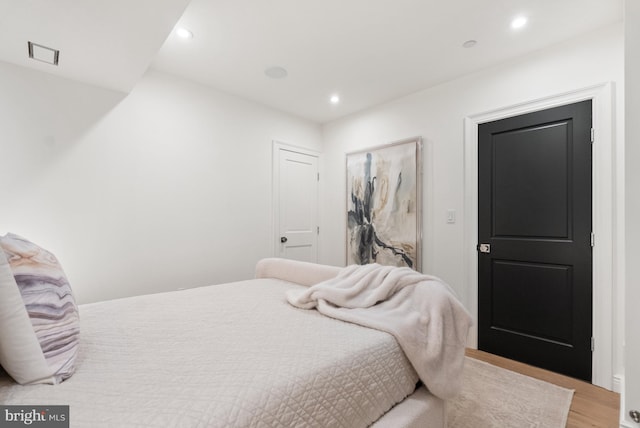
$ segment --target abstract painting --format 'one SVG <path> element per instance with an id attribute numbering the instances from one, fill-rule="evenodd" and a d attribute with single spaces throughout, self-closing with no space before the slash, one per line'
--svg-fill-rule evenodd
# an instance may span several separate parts
<path id="1" fill-rule="evenodd" d="M 406 266 L 421 271 L 421 238 L 422 197 L 421 193 L 422 175 L 422 139 L 417 137 L 411 139 L 352 153 L 346 155 L 347 189 L 347 264 L 365 264 L 374 263 L 397 266 Z"/>

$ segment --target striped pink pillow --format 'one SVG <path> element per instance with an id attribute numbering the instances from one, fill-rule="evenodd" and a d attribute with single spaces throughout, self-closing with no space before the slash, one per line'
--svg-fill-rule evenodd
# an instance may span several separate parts
<path id="1" fill-rule="evenodd" d="M 20 384 L 46 383 L 57 384 L 71 376 L 74 372 L 79 340 L 79 322 L 78 309 L 68 281 L 59 263 L 54 255 L 20 236 L 9 234 L 0 238 L 0 328 L 0 364 Z"/>

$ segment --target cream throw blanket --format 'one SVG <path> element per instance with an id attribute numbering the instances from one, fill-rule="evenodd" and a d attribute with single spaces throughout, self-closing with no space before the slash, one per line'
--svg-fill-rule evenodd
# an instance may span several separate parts
<path id="1" fill-rule="evenodd" d="M 471 317 L 446 284 L 437 278 L 419 273 L 411 269 L 370 264 L 366 265 L 352 265 L 342 269 L 336 277 L 317 284 L 305 290 L 290 290 L 287 294 L 287 300 L 294 306 L 305 309 L 317 308 L 320 313 L 330 317 L 387 332 L 394 336 L 423 382 L 434 395 L 444 399 L 454 398 L 461 389 L 465 347 L 468 331 L 472 323 Z"/>

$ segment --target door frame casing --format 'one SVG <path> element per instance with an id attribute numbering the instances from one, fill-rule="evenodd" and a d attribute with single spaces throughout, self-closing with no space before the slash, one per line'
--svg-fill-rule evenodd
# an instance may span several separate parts
<path id="1" fill-rule="evenodd" d="M 593 249 L 593 302 L 592 329 L 595 346 L 592 356 L 592 383 L 610 390 L 613 389 L 613 295 L 614 274 L 613 269 L 614 205 L 613 169 L 614 141 L 613 114 L 613 83 L 609 82 L 574 91 L 467 116 L 464 120 L 464 239 L 464 261 L 466 285 L 466 303 L 476 323 L 469 333 L 468 346 L 477 349 L 478 291 L 478 264 L 476 247 L 478 243 L 478 125 L 484 123 L 586 100 L 592 100 L 593 124 L 594 133 L 592 175 L 592 196 L 593 232 L 596 240 Z"/>
<path id="2" fill-rule="evenodd" d="M 280 171 L 279 154 L 281 150 L 312 156 L 317 158 L 318 162 L 318 171 L 321 171 L 321 153 L 310 149 L 304 148 L 272 139 L 272 217 L 271 222 L 272 228 L 271 235 L 273 240 L 272 253 L 275 258 L 279 256 L 280 233 L 278 229 L 279 209 L 279 203 L 280 191 L 279 187 L 280 181 Z M 316 195 L 317 209 L 317 218 L 318 224 L 320 224 L 319 207 L 319 203 L 320 183 L 318 183 L 318 191 Z M 316 254 L 319 254 L 320 242 L 320 235 L 318 232 L 316 243 Z"/>

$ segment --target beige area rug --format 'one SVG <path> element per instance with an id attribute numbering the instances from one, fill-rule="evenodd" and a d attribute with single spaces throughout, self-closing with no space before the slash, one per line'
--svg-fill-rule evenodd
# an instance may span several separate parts
<path id="1" fill-rule="evenodd" d="M 574 391 L 491 365 L 482 361 L 466 357 L 464 373 L 464 385 L 461 393 L 458 397 L 447 404 L 448 428 L 558 428 L 565 427 Z"/>

